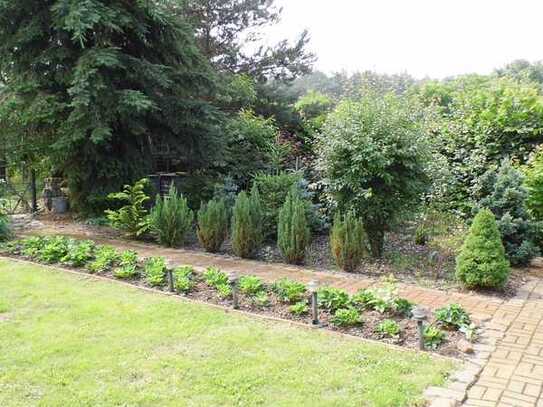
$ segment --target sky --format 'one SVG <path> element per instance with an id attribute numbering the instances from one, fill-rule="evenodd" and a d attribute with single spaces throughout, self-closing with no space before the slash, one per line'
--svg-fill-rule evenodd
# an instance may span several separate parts
<path id="1" fill-rule="evenodd" d="M 293 38 L 305 28 L 309 30 L 312 38 L 310 48 L 319 57 L 316 68 L 326 72 L 371 70 L 389 74 L 407 72 L 418 78 L 441 78 L 472 72 L 485 74 L 516 59 L 543 60 L 543 0 L 276 0 L 277 4 L 283 7 L 283 18 L 279 25 L 269 29 L 268 39 L 272 42 L 286 37 Z"/>

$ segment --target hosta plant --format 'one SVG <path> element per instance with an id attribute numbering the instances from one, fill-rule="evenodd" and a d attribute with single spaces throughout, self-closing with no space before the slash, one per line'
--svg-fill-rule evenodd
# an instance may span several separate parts
<path id="1" fill-rule="evenodd" d="M 395 321 L 390 319 L 386 319 L 378 324 L 376 331 L 381 334 L 390 337 L 398 337 L 400 333 L 401 330 L 399 324 Z"/>
<path id="2" fill-rule="evenodd" d="M 38 252 L 37 255 L 38 260 L 47 263 L 57 263 L 61 261 L 68 253 L 70 240 L 68 238 L 61 236 L 56 236 L 51 238 L 46 239 L 45 243 Z"/>
<path id="3" fill-rule="evenodd" d="M 112 269 L 119 260 L 119 255 L 118 251 L 114 248 L 110 246 L 101 246 L 96 249 L 95 254 L 95 259 L 87 266 L 90 273 L 103 273 L 108 271 Z"/>
<path id="4" fill-rule="evenodd" d="M 435 311 L 435 319 L 442 325 L 448 328 L 458 329 L 464 326 L 468 326 L 472 323 L 469 314 L 458 304 L 449 304 L 448 306 L 440 308 Z"/>
<path id="5" fill-rule="evenodd" d="M 356 308 L 351 307 L 349 308 L 345 308 L 337 310 L 334 315 L 331 319 L 331 323 L 337 326 L 347 327 L 356 325 L 362 323 L 362 319 L 360 313 Z"/>
<path id="6" fill-rule="evenodd" d="M 174 283 L 174 287 L 177 292 L 185 294 L 193 290 L 195 285 L 194 276 L 194 268 L 190 266 L 182 266 L 177 268 L 173 271 Z"/>
<path id="7" fill-rule="evenodd" d="M 255 276 L 244 276 L 239 279 L 239 288 L 240 292 L 246 295 L 251 296 L 255 296 L 261 292 L 265 291 L 265 287 L 263 281 L 259 278 Z"/>
<path id="8" fill-rule="evenodd" d="M 127 279 L 134 278 L 139 275 L 138 264 L 138 256 L 136 252 L 131 250 L 126 250 L 120 254 L 118 267 L 113 272 L 115 277 L 122 279 Z"/>
<path id="9" fill-rule="evenodd" d="M 82 241 L 70 240 L 68 244 L 68 251 L 66 255 L 61 259 L 62 263 L 68 264 L 73 267 L 82 267 L 88 263 L 89 261 L 93 259 L 96 246 L 94 242 L 88 240 Z"/>
<path id="10" fill-rule="evenodd" d="M 430 348 L 435 350 L 442 344 L 445 339 L 445 333 L 438 328 L 431 325 L 425 327 L 423 333 L 424 343 L 426 347 Z"/>
<path id="11" fill-rule="evenodd" d="M 350 303 L 350 299 L 348 293 L 344 290 L 332 287 L 323 287 L 318 290 L 318 297 L 319 305 L 333 313 L 339 309 L 347 307 Z"/>
<path id="12" fill-rule="evenodd" d="M 309 312 L 309 308 L 307 304 L 307 302 L 302 301 L 294 304 L 289 307 L 289 311 L 293 314 L 299 316 L 307 314 Z"/>
<path id="13" fill-rule="evenodd" d="M 165 282 L 165 276 L 167 267 L 165 259 L 162 257 L 151 257 L 145 262 L 144 269 L 144 274 L 148 283 L 152 286 L 162 286 Z"/>
<path id="14" fill-rule="evenodd" d="M 292 304 L 300 302 L 306 296 L 307 290 L 304 284 L 287 278 L 284 278 L 277 281 L 273 284 L 273 290 L 281 301 Z"/>

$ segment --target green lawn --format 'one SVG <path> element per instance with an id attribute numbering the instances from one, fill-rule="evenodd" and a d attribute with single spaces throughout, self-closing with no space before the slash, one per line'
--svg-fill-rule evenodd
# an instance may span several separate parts
<path id="1" fill-rule="evenodd" d="M 395 406 L 416 405 L 425 387 L 441 383 L 445 373 L 453 369 L 455 364 L 415 353 L 397 351 L 387 347 L 290 326 L 286 323 L 268 322 L 174 299 L 109 282 L 103 282 L 35 266 L 0 260 L 0 406 L 229 406 L 233 405 L 314 406 Z"/>

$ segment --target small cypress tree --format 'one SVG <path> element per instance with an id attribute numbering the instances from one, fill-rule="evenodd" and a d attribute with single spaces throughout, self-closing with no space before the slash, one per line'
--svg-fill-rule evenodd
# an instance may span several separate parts
<path id="1" fill-rule="evenodd" d="M 343 218 L 340 213 L 336 214 L 331 232 L 330 241 L 332 253 L 338 267 L 348 272 L 352 272 L 356 270 L 364 256 L 368 256 L 368 240 L 361 220 L 357 218 L 354 212 L 349 211 Z"/>
<path id="2" fill-rule="evenodd" d="M 228 209 L 224 199 L 214 199 L 205 204 L 203 204 L 198 212 L 198 228 L 197 232 L 199 241 L 205 249 L 206 251 L 214 253 L 219 251 L 228 233 Z"/>
<path id="3" fill-rule="evenodd" d="M 467 288 L 503 288 L 509 278 L 510 272 L 510 266 L 505 254 L 505 250 L 502 242 L 501 237 L 494 214 L 489 209 L 483 209 L 478 212 L 474 219 L 460 253 L 456 260 L 456 276 Z"/>
<path id="4" fill-rule="evenodd" d="M 309 245 L 311 236 L 306 213 L 306 205 L 296 189 L 292 188 L 279 212 L 278 227 L 278 246 L 287 263 L 298 264 L 303 262 L 305 255 L 306 247 Z"/>
<path id="5" fill-rule="evenodd" d="M 232 244 L 235 254 L 243 258 L 249 258 L 253 256 L 262 243 L 262 208 L 259 194 L 257 189 L 253 188 L 249 196 L 244 190 L 238 195 L 233 209 L 232 222 Z"/>
<path id="6" fill-rule="evenodd" d="M 187 199 L 177 193 L 176 187 L 172 184 L 167 195 L 164 199 L 157 195 L 155 207 L 152 210 L 150 216 L 150 223 L 152 232 L 157 238 L 160 244 L 170 247 L 173 247 L 182 244 L 187 233 L 191 228 L 194 217 L 193 211 L 188 206 Z"/>

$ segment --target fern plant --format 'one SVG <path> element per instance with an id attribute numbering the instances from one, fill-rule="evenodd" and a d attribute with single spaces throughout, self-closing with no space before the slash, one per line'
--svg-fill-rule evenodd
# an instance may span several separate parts
<path id="1" fill-rule="evenodd" d="M 238 195 L 233 209 L 232 224 L 232 246 L 236 255 L 243 258 L 251 258 L 259 248 L 263 241 L 262 226 L 262 209 L 259 192 L 257 188 L 253 187 L 250 195 L 243 191 Z"/>
<path id="2" fill-rule="evenodd" d="M 356 270 L 364 256 L 368 254 L 367 243 L 367 238 L 362 223 L 353 212 L 349 212 L 343 217 L 339 214 L 336 215 L 332 229 L 330 239 L 332 254 L 338 266 L 342 269 L 348 272 L 352 272 Z"/>
<path id="3" fill-rule="evenodd" d="M 149 219 L 150 229 L 157 239 L 159 243 L 168 247 L 174 247 L 182 244 L 188 231 L 190 230 L 194 217 L 193 211 L 189 208 L 187 199 L 178 193 L 174 185 L 172 184 L 166 197 L 164 199 L 157 195 L 156 204 L 152 210 Z"/>
<path id="4" fill-rule="evenodd" d="M 224 199 L 214 199 L 206 204 L 203 204 L 198 212 L 198 226 L 197 233 L 199 241 L 206 251 L 213 253 L 218 252 L 227 236 L 228 232 L 228 209 Z"/>
<path id="5" fill-rule="evenodd" d="M 126 205 L 117 210 L 106 210 L 105 214 L 113 227 L 124 232 L 127 237 L 134 238 L 138 238 L 147 232 L 149 228 L 148 216 L 148 212 L 145 207 L 145 204 L 150 198 L 146 195 L 145 190 L 149 182 L 146 178 L 137 181 L 134 185 L 125 185 L 122 192 L 114 193 L 108 195 L 108 199 L 122 201 L 127 203 Z"/>
<path id="6" fill-rule="evenodd" d="M 301 198 L 297 190 L 292 188 L 287 197 L 285 203 L 279 211 L 278 228 L 278 246 L 283 256 L 288 263 L 295 264 L 301 264 L 305 257 L 306 249 L 310 242 L 311 236 L 306 213 L 306 204 Z"/>

